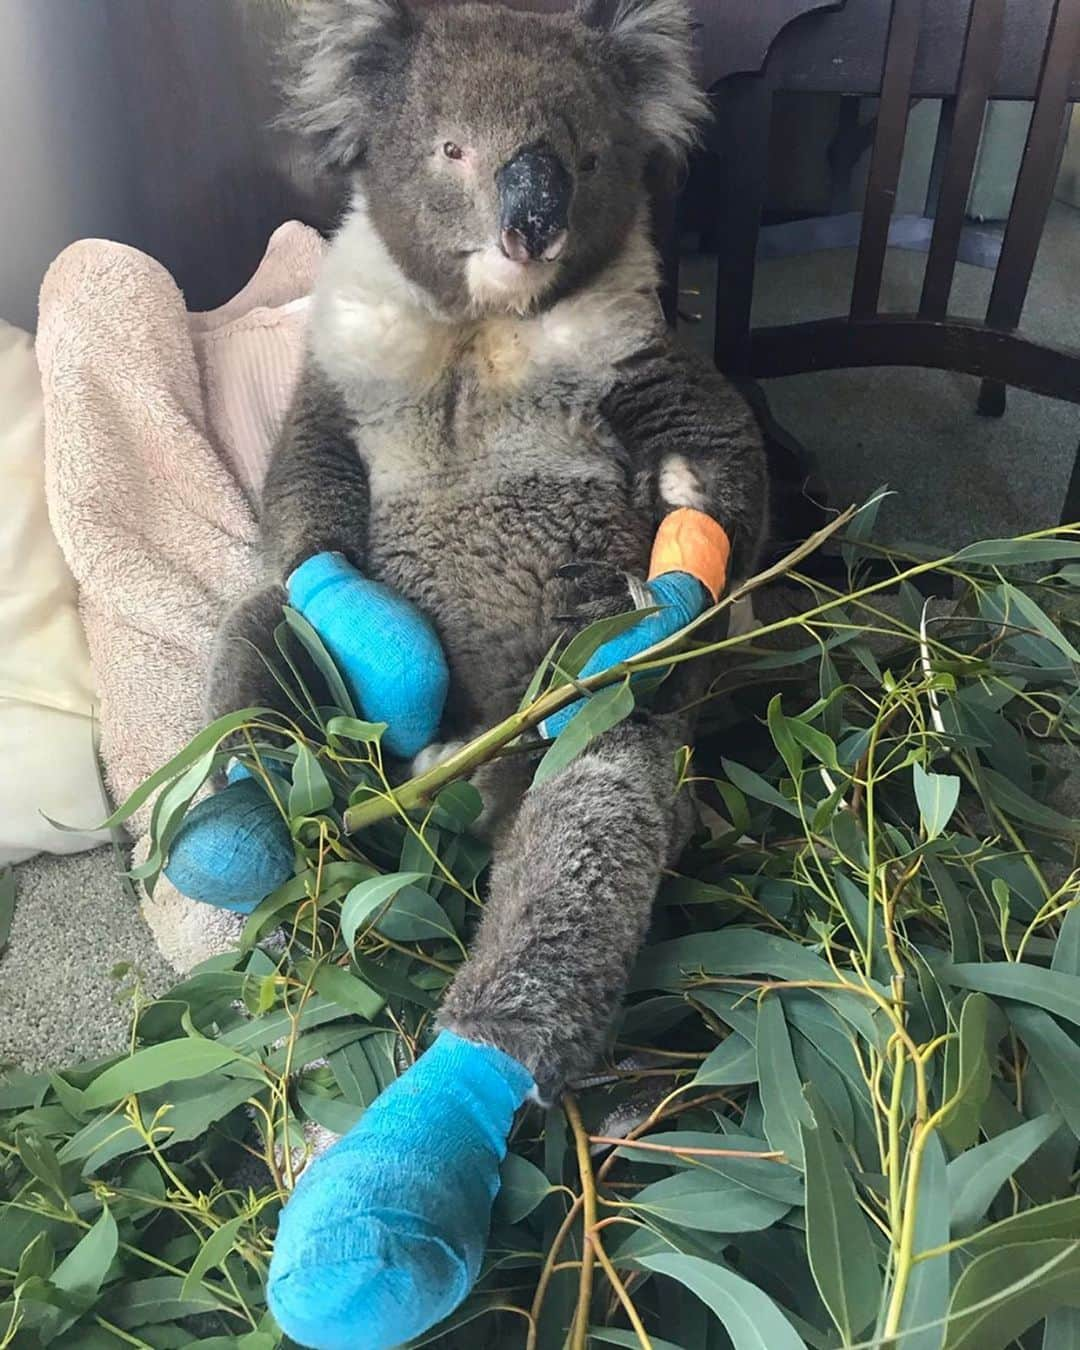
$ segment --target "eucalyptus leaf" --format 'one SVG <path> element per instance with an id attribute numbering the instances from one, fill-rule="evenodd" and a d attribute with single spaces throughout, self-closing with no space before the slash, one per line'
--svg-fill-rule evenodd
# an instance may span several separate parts
<path id="1" fill-rule="evenodd" d="M 915 794 L 927 839 L 932 840 L 939 836 L 953 815 L 959 800 L 960 780 L 957 776 L 928 773 L 919 763 L 912 764 Z"/>
<path id="2" fill-rule="evenodd" d="M 881 1302 L 882 1281 L 866 1219 L 859 1207 L 854 1186 L 830 1126 L 811 1096 L 807 1097 L 817 1124 L 799 1121 L 806 1176 L 806 1233 L 808 1260 L 820 1294 L 845 1344 L 852 1344 L 876 1316 Z"/>
<path id="3" fill-rule="evenodd" d="M 554 740 L 534 772 L 533 787 L 538 786 L 559 773 L 583 752 L 592 741 L 622 721 L 633 712 L 635 701 L 629 678 L 591 695 Z"/>
<path id="4" fill-rule="evenodd" d="M 733 1350 L 806 1350 L 805 1345 L 783 1313 L 767 1295 L 729 1269 L 693 1256 L 671 1253 L 642 1258 L 640 1264 L 651 1271 L 679 1281 L 706 1303 L 723 1324 L 731 1339 Z"/>
<path id="5" fill-rule="evenodd" d="M 993 1199 L 1008 1180 L 1056 1131 L 1061 1121 L 1054 1115 L 1046 1114 L 1002 1133 L 982 1144 L 963 1152 L 946 1166 L 946 1174 L 949 1193 L 951 1230 L 954 1235 L 967 1235 L 985 1215 Z"/>

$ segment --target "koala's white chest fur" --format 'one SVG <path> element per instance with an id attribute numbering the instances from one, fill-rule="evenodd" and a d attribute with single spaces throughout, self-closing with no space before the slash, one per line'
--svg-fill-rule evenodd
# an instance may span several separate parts
<path id="1" fill-rule="evenodd" d="M 364 459 L 374 501 L 436 488 L 447 503 L 456 495 L 516 478 L 615 480 L 619 474 L 618 456 L 596 410 L 614 378 L 616 363 L 647 342 L 661 323 L 654 291 L 655 260 L 645 237 L 633 239 L 625 252 L 593 286 L 539 315 L 511 315 L 452 321 L 437 312 L 426 295 L 404 277 L 360 208 L 350 218 L 331 250 L 316 297 L 313 320 L 313 350 L 318 363 L 342 392 L 356 421 L 358 449 Z"/>

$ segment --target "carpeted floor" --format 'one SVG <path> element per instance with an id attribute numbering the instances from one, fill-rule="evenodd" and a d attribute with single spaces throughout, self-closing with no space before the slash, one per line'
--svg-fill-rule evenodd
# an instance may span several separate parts
<path id="1" fill-rule="evenodd" d="M 976 381 L 932 372 L 884 370 L 821 374 L 770 382 L 768 392 L 775 415 L 817 454 L 836 503 L 861 500 L 884 481 L 898 491 L 881 516 L 882 533 L 894 541 L 909 539 L 942 546 L 1042 527 L 1056 520 L 1080 435 L 1080 409 L 1013 391 L 1006 416 L 996 422 L 975 415 Z M 111 848 L 72 859 L 38 858 L 18 867 L 16 912 L 9 949 L 0 962 L 0 1060 L 34 1066 L 99 1055 L 123 1043 L 128 1017 L 109 972 L 120 962 L 132 962 L 150 987 L 161 987 L 169 975 L 118 876 Z M 774 323 L 844 312 L 850 291 L 853 254 L 834 252 L 767 263 L 759 269 L 756 320 Z M 1080 211 L 1056 206 L 1042 248 L 1026 317 L 1028 331 L 1058 343 L 1080 345 L 1080 309 L 1075 302 L 1075 275 L 1080 256 Z M 924 256 L 893 251 L 889 257 L 885 293 L 891 310 L 915 308 Z M 684 297 L 685 307 L 701 311 L 703 320 L 682 330 L 688 343 L 710 350 L 709 263 L 690 258 L 683 281 L 702 295 Z M 961 266 L 953 306 L 960 313 L 979 314 L 989 294 L 990 273 Z"/>
<path id="2" fill-rule="evenodd" d="M 0 963 L 0 1064 L 15 1063 L 30 1069 L 102 1056 L 122 1045 L 130 1023 L 128 1004 L 117 996 L 125 983 L 111 974 L 120 963 L 132 963 L 148 988 L 164 989 L 172 978 L 118 873 L 114 849 L 107 847 L 67 858 L 42 856 L 16 867 L 16 905 L 8 949 Z"/>

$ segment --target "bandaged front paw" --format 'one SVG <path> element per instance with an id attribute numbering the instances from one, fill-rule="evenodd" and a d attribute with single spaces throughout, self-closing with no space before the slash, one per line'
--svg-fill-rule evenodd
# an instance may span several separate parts
<path id="1" fill-rule="evenodd" d="M 245 914 L 294 874 L 294 852 L 287 823 L 266 790 L 241 764 L 229 769 L 229 786 L 197 803 L 187 815 L 169 849 L 165 875 L 180 894 L 203 903 Z"/>
<path id="2" fill-rule="evenodd" d="M 649 583 L 644 607 L 659 606 L 656 613 L 647 615 L 631 627 L 601 645 L 585 664 L 579 674 L 582 679 L 597 674 L 634 657 L 682 629 L 702 612 L 708 600 L 707 592 L 698 579 L 677 571 L 657 578 Z M 585 705 L 585 700 L 578 700 L 547 718 L 540 726 L 541 734 L 551 738 L 557 736 Z"/>
<path id="3" fill-rule="evenodd" d="M 502 1052 L 443 1031 L 429 1050 L 369 1108 L 351 1132 L 309 1166 L 281 1214 L 268 1283 L 268 1303 L 280 1327 L 295 1341 L 314 1350 L 390 1350 L 416 1337 L 450 1314 L 465 1298 L 478 1277 L 514 1114 L 534 1089 L 533 1077 L 519 1062 Z"/>
<path id="4" fill-rule="evenodd" d="M 306 560 L 288 579 L 289 602 L 311 623 L 328 650 L 365 719 L 388 724 L 383 743 L 392 754 L 405 758 L 413 757 L 437 737 L 449 681 L 445 656 L 433 626 L 413 605 L 385 585 L 366 578 L 340 554 L 324 552 Z"/>
<path id="5" fill-rule="evenodd" d="M 668 514 L 656 534 L 651 560 L 647 596 L 640 608 L 659 607 L 656 613 L 647 616 L 597 649 L 578 674 L 581 679 L 596 675 L 634 657 L 678 632 L 701 614 L 708 603 L 718 601 L 726 581 L 731 546 L 725 531 L 714 519 L 697 510 L 683 507 Z M 540 726 L 541 734 L 554 739 L 585 706 L 580 699 L 546 719 Z"/>

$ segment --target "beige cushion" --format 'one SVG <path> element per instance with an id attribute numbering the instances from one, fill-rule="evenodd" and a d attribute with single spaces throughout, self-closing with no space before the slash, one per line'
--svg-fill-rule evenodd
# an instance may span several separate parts
<path id="1" fill-rule="evenodd" d="M 94 687 L 72 579 L 50 528 L 45 499 L 42 399 L 38 369 L 30 336 L 0 320 L 0 865 L 43 851 L 68 854 L 91 846 L 102 838 L 88 833 L 69 834 L 55 830 L 43 816 L 85 828 L 106 814 L 94 753 Z"/>

